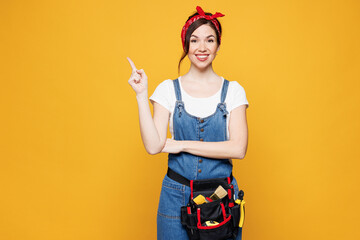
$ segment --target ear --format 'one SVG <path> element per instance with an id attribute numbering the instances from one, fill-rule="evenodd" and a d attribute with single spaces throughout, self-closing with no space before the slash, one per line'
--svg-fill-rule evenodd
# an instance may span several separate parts
<path id="1" fill-rule="evenodd" d="M 217 51 L 217 53 L 220 49 L 220 46 L 218 46 Z"/>

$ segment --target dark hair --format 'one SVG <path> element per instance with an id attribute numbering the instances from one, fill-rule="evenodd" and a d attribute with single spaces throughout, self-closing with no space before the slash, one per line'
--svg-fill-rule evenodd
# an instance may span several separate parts
<path id="1" fill-rule="evenodd" d="M 178 66 L 178 74 L 180 74 L 180 66 L 182 61 L 186 56 L 188 54 L 190 41 L 190 37 L 193 32 L 199 27 L 202 25 L 206 24 L 213 28 L 216 34 L 217 42 L 219 46 L 220 44 L 220 37 L 222 33 L 222 28 L 220 23 L 215 17 L 215 21 L 217 21 L 219 28 L 220 36 L 215 26 L 212 22 L 211 20 L 208 20 L 204 18 L 200 18 L 190 25 L 186 33 L 185 37 L 184 48 L 185 48 L 180 59 Z M 197 12 L 190 16 L 186 22 L 196 15 L 200 15 Z M 206 12 L 205 14 L 210 16 L 213 14 Z"/>

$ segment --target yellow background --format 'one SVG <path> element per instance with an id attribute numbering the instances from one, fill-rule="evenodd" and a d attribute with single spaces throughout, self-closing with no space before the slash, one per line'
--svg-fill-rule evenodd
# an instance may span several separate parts
<path id="1" fill-rule="evenodd" d="M 238 81 L 245 89 L 249 103 L 248 111 L 249 143 L 245 160 L 235 160 L 234 174 L 245 193 L 246 211 L 243 240 L 360 239 L 360 179 L 359 175 L 360 101 L 360 2 L 355 0 L 309 0 L 209 1 L 117 1 L 113 0 L 73 1 L 18 1 L 0 2 L 0 111 L 0 240 L 87 240 L 156 239 L 156 215 L 161 183 L 167 168 L 167 154 L 148 155 L 143 147 L 139 130 L 135 94 L 127 82 L 132 70 L 125 57 L 131 57 L 138 69 L 143 68 L 149 78 L 149 96 L 160 82 L 177 77 L 177 64 L 181 54 L 180 31 L 187 17 L 195 11 L 196 4 L 202 6 L 205 11 L 225 13 L 226 17 L 220 18 L 223 28 L 222 46 L 214 63 L 215 72 L 227 79 Z M 182 75 L 187 71 L 189 64 L 187 59 L 182 66 Z"/>

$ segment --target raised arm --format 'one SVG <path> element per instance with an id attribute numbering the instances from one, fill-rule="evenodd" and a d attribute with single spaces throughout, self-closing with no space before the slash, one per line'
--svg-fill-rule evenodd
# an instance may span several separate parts
<path id="1" fill-rule="evenodd" d="M 246 116 L 246 105 L 241 105 L 232 111 L 230 115 L 229 126 L 229 132 L 230 136 L 228 141 L 218 142 L 187 141 L 178 141 L 170 139 L 167 139 L 166 145 L 162 151 L 170 153 L 187 152 L 195 155 L 212 158 L 223 159 L 231 158 L 236 159 L 244 159 L 247 150 L 248 138 L 248 130 Z"/>
<path id="2" fill-rule="evenodd" d="M 139 119 L 141 135 L 144 146 L 146 150 L 149 154 L 155 154 L 160 153 L 164 146 L 166 141 L 167 127 L 168 121 L 170 114 L 168 110 L 160 105 L 154 102 L 154 117 L 152 117 L 149 105 L 148 96 L 148 86 L 147 77 L 143 69 L 137 70 L 134 64 L 130 58 L 127 58 L 130 64 L 132 69 L 132 73 L 128 82 L 136 93 L 136 97 L 138 105 Z"/>

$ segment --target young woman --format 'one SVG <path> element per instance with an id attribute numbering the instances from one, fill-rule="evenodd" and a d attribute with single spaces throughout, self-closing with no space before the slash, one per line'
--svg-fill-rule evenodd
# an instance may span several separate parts
<path id="1" fill-rule="evenodd" d="M 214 72 L 212 64 L 220 48 L 221 36 L 221 26 L 217 18 L 225 15 L 219 13 L 213 14 L 205 13 L 198 5 L 197 12 L 190 16 L 183 27 L 182 34 L 183 54 L 179 63 L 187 56 L 191 63 L 189 71 L 184 75 L 175 80 L 168 79 L 159 84 L 150 98 L 154 112 L 152 117 L 148 101 L 147 77 L 143 69 L 137 70 L 133 62 L 128 58 L 133 71 L 128 82 L 136 93 L 139 112 L 141 136 L 148 154 L 169 153 L 168 164 L 170 170 L 188 179 L 194 180 L 229 177 L 232 172 L 232 159 L 243 159 L 246 153 L 248 133 L 246 115 L 246 109 L 248 105 L 244 89 L 237 81 L 228 81 Z M 187 233 L 180 221 L 180 207 L 186 205 L 190 196 L 190 187 L 170 178 L 167 173 L 163 180 L 157 216 L 157 233 L 158 239 L 188 239 Z M 234 187 L 235 196 L 238 196 L 239 189 L 235 177 L 231 182 Z M 167 139 L 167 133 L 168 123 L 172 135 L 172 139 Z M 241 231 L 236 238 L 241 240 Z"/>

